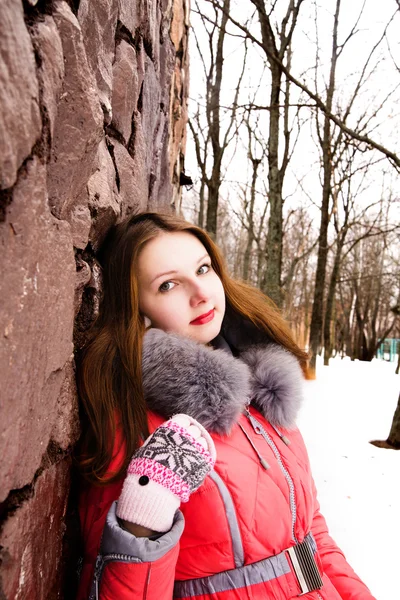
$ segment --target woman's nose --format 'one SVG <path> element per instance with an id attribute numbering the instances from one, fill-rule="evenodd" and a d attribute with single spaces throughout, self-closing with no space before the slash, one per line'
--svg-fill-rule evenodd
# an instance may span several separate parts
<path id="1" fill-rule="evenodd" d="M 196 282 L 193 286 L 191 292 L 190 303 L 192 307 L 194 307 L 200 304 L 209 300 L 209 294 L 205 286 Z"/>

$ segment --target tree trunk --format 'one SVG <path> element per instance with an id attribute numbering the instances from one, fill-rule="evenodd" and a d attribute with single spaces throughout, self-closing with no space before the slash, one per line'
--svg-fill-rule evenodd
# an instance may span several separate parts
<path id="1" fill-rule="evenodd" d="M 321 216 L 318 255 L 315 284 L 312 314 L 310 332 L 310 349 L 312 353 L 310 364 L 310 368 L 315 370 L 316 364 L 316 356 L 320 350 L 323 321 L 323 302 L 325 282 L 328 247 L 329 204 L 330 196 L 330 168 L 331 161 L 328 156 L 324 156 L 324 175 L 323 196 L 321 208 Z M 325 118 L 325 124 L 329 130 L 329 122 Z"/>
<path id="2" fill-rule="evenodd" d="M 381 448 L 392 449 L 400 450 L 400 394 L 399 397 L 397 407 L 394 414 L 392 423 L 389 435 L 386 441 L 380 440 L 376 440 L 369 442 L 376 446 Z"/>
<path id="3" fill-rule="evenodd" d="M 321 145 L 323 157 L 323 183 L 320 228 L 314 298 L 310 331 L 310 349 L 312 354 L 310 362 L 310 370 L 315 372 L 316 366 L 316 356 L 320 349 L 322 335 L 323 317 L 323 304 L 328 246 L 329 205 L 331 193 L 332 158 L 331 135 L 331 122 L 325 115 L 324 122 L 323 137 L 321 141 Z M 335 79 L 338 50 L 337 40 L 340 5 L 340 0 L 337 0 L 334 21 L 330 75 L 326 104 L 331 112 L 333 101 L 333 97 L 335 89 Z"/>
<path id="4" fill-rule="evenodd" d="M 282 73 L 278 67 L 272 66 L 271 71 L 272 77 L 270 103 L 269 135 L 268 148 L 268 159 L 269 171 L 268 176 L 270 213 L 269 218 L 266 251 L 266 268 L 262 288 L 265 293 L 280 307 L 282 303 L 281 278 L 282 252 L 282 188 L 281 179 L 278 162 L 279 140 L 279 100 L 280 94 Z"/>
<path id="5" fill-rule="evenodd" d="M 208 185 L 207 213 L 206 226 L 207 231 L 214 240 L 216 239 L 217 231 L 217 219 L 220 183 L 220 172 L 218 168 L 218 173 L 213 174 L 214 176 Z"/>
<path id="6" fill-rule="evenodd" d="M 249 280 L 250 274 L 249 272 L 250 268 L 250 261 L 252 248 L 254 240 L 254 214 L 255 192 L 256 187 L 257 175 L 258 168 L 262 161 L 254 158 L 253 157 L 252 162 L 253 171 L 252 175 L 251 192 L 250 203 L 248 217 L 248 231 L 246 248 L 244 253 L 243 266 L 243 280 Z"/>
<path id="7" fill-rule="evenodd" d="M 342 248 L 343 247 L 344 237 L 340 236 L 338 242 L 333 268 L 331 276 L 327 298 L 324 325 L 324 365 L 329 366 L 329 360 L 332 355 L 332 345 L 331 332 L 332 316 L 335 298 L 335 294 L 340 265 Z"/>
<path id="8" fill-rule="evenodd" d="M 388 443 L 395 448 L 400 449 L 400 393 L 399 398 L 396 410 L 395 411 L 388 439 Z"/>
<path id="9" fill-rule="evenodd" d="M 202 228 L 204 227 L 204 217 L 205 199 L 204 195 L 205 189 L 205 183 L 203 178 L 202 177 L 199 196 L 200 203 L 199 207 L 198 224 L 199 227 Z"/>
<path id="10" fill-rule="evenodd" d="M 262 284 L 262 289 L 278 306 L 282 305 L 283 299 L 281 283 L 283 233 L 282 228 L 282 184 L 287 166 L 290 159 L 289 145 L 290 137 L 290 130 L 288 126 L 289 102 L 289 90 L 290 82 L 287 78 L 284 96 L 285 111 L 284 130 L 284 137 L 285 141 L 281 169 L 279 165 L 280 113 L 280 99 L 282 86 L 283 64 L 290 70 L 291 41 L 295 29 L 300 8 L 303 0 L 288 0 L 286 13 L 281 22 L 279 32 L 274 33 L 274 27 L 271 23 L 270 14 L 267 9 L 265 0 L 251 0 L 257 10 L 261 29 L 262 43 L 269 64 L 271 75 L 271 87 L 269 113 L 268 166 L 269 201 L 270 211 L 267 236 L 266 253 L 266 268 Z"/>
<path id="11" fill-rule="evenodd" d="M 213 152 L 213 165 L 211 179 L 207 182 L 208 188 L 207 211 L 206 227 L 209 234 L 215 239 L 217 235 L 217 221 L 219 197 L 219 191 L 221 183 L 221 166 L 223 153 L 225 148 L 221 147 L 220 134 L 220 100 L 224 59 L 223 55 L 227 21 L 230 9 L 230 0 L 224 0 L 221 24 L 219 29 L 215 65 L 215 79 L 210 88 L 209 106 L 210 120 L 210 135 Z"/>

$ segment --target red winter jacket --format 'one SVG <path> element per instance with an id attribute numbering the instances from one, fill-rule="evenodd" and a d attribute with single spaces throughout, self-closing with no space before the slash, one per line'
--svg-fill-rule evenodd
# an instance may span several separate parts
<path id="1" fill-rule="evenodd" d="M 199 420 L 211 433 L 217 452 L 216 468 L 176 514 L 171 530 L 157 539 L 138 538 L 120 528 L 114 512 L 123 481 L 105 488 L 87 487 L 81 494 L 80 513 L 85 549 L 85 557 L 78 599 L 98 598 L 102 600 L 169 600 L 173 598 L 205 600 L 287 600 L 301 595 L 310 572 L 316 565 L 322 580 L 322 587 L 302 595 L 307 600 L 373 600 L 372 595 L 347 563 L 343 554 L 329 535 L 325 521 L 320 512 L 306 450 L 300 432 L 291 422 L 295 413 L 301 385 L 301 375 L 292 356 L 275 346 L 252 348 L 235 358 L 220 350 L 214 351 L 178 337 L 156 332 L 147 340 L 143 364 L 145 389 L 149 404 L 156 412 L 149 410 L 149 426 L 152 431 L 173 413 L 184 412 Z M 122 440 L 117 436 L 111 471 L 120 463 L 124 452 Z M 168 349 L 168 371 L 175 375 L 166 380 L 165 365 L 160 359 Z M 316 562 L 303 553 L 305 544 Z M 248 413 L 245 408 L 246 397 L 252 401 Z"/>

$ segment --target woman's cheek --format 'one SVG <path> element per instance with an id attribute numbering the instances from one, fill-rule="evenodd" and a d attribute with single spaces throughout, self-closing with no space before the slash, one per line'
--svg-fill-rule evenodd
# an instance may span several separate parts
<path id="1" fill-rule="evenodd" d="M 179 295 L 174 295 L 174 297 L 171 295 L 160 310 L 160 320 L 163 326 L 162 328 L 166 330 L 170 330 L 179 333 L 184 326 L 185 321 L 183 317 L 185 313 L 180 301 Z"/>

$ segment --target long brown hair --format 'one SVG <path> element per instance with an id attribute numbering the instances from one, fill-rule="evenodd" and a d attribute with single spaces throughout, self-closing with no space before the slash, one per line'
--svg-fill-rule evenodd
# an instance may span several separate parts
<path id="1" fill-rule="evenodd" d="M 225 291 L 227 308 L 248 320 L 269 338 L 295 355 L 305 371 L 308 355 L 297 346 L 288 326 L 273 303 L 262 292 L 243 282 L 234 280 L 230 277 L 219 249 L 205 231 L 176 216 L 157 213 L 143 213 L 129 218 L 114 227 L 108 236 L 99 255 L 103 270 L 103 294 L 100 304 L 99 315 L 93 328 L 91 340 L 83 355 L 78 374 L 78 384 L 87 422 L 81 446 L 79 461 L 80 467 L 87 480 L 99 484 L 112 482 L 123 475 L 133 453 L 140 444 L 140 438 L 144 439 L 149 435 L 141 372 L 142 343 L 145 330 L 144 319 L 139 310 L 137 272 L 138 258 L 145 244 L 163 232 L 188 232 L 197 237 L 209 253 L 213 268 L 221 280 Z M 117 424 L 121 431 L 125 458 L 112 474 L 108 470 L 113 454 Z"/>

